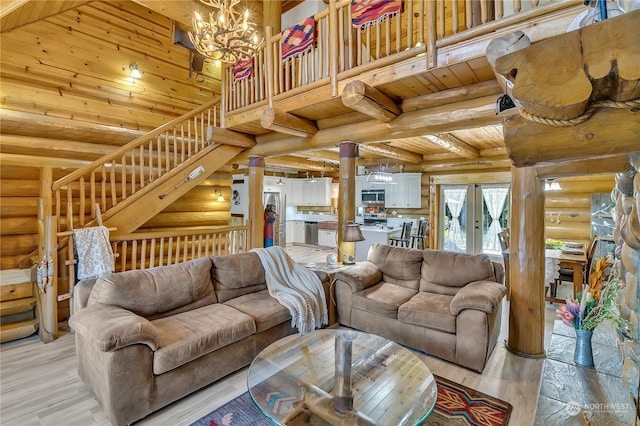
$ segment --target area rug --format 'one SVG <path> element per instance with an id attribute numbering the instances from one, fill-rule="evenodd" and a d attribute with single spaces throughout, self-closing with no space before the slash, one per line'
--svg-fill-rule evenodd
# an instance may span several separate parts
<path id="1" fill-rule="evenodd" d="M 438 389 L 438 398 L 433 412 L 422 425 L 432 426 L 459 426 L 476 425 L 488 426 L 507 425 L 512 409 L 511 404 L 481 392 L 453 382 L 435 375 Z M 193 423 L 191 426 L 274 426 L 272 422 L 255 406 L 249 393 L 245 393 L 227 403 Z M 290 402 L 285 395 L 273 395 L 272 403 L 286 405 Z"/>

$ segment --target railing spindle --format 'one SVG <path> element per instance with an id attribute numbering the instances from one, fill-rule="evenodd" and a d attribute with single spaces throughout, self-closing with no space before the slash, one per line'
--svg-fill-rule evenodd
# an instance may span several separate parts
<path id="1" fill-rule="evenodd" d="M 85 188 L 85 182 L 84 177 L 80 177 L 79 182 L 80 186 L 79 187 L 79 199 L 80 203 L 79 214 L 79 224 L 81 227 L 85 225 L 85 205 L 86 201 Z"/>

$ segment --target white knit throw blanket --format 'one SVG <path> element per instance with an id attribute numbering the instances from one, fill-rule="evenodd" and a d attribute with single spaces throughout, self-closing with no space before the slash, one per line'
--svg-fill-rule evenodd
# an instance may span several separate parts
<path id="1" fill-rule="evenodd" d="M 292 318 L 292 325 L 298 328 L 300 336 L 310 332 L 316 328 L 328 323 L 328 316 L 326 299 L 321 281 L 315 273 L 294 262 L 282 248 L 277 246 L 250 250 L 258 255 L 264 268 L 267 287 L 270 295 L 289 310 Z"/>
<path id="2" fill-rule="evenodd" d="M 97 227 L 74 229 L 73 234 L 75 248 L 77 260 L 77 275 L 79 280 L 96 277 L 114 271 L 114 255 L 109 240 L 109 229 L 103 226 L 97 226 Z"/>

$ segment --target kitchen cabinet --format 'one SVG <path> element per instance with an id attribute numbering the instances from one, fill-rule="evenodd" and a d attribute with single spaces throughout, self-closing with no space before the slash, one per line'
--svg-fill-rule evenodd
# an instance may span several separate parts
<path id="1" fill-rule="evenodd" d="M 421 173 L 398 173 L 393 175 L 393 184 L 385 186 L 385 208 L 421 208 Z"/>
<path id="2" fill-rule="evenodd" d="M 290 181 L 291 185 L 291 199 L 292 205 L 301 206 L 331 206 L 331 178 L 319 178 L 314 182 L 310 182 L 305 179 L 293 179 Z"/>
<path id="3" fill-rule="evenodd" d="M 362 202 L 362 190 L 364 186 L 366 179 L 366 175 L 361 175 L 363 176 L 356 176 L 355 191 L 355 201 L 356 207 L 365 206 Z"/>
<path id="4" fill-rule="evenodd" d="M 293 243 L 305 244 L 305 221 L 287 221 L 287 231 L 290 231 L 291 241 Z M 289 223 L 292 225 L 289 227 Z"/>
<path id="5" fill-rule="evenodd" d="M 336 239 L 337 230 L 332 230 L 318 229 L 318 245 L 323 246 L 335 248 L 337 246 Z"/>
<path id="6" fill-rule="evenodd" d="M 285 224 L 286 230 L 286 245 L 290 245 L 293 244 L 294 240 L 294 222 L 292 221 L 286 221 L 286 226 Z"/>

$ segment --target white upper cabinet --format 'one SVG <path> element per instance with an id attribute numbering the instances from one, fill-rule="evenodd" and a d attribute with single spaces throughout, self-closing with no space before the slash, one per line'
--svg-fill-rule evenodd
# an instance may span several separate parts
<path id="1" fill-rule="evenodd" d="M 290 179 L 291 187 L 291 203 L 288 204 L 299 206 L 331 206 L 331 178 L 319 178 L 314 182 L 310 182 L 305 179 Z"/>
<path id="2" fill-rule="evenodd" d="M 263 181 L 263 192 L 282 192 L 282 190 L 284 185 L 278 185 L 277 183 L 280 179 L 280 178 L 273 176 L 264 176 Z"/>
<path id="3" fill-rule="evenodd" d="M 421 208 L 421 173 L 397 173 L 393 175 L 393 184 L 385 185 L 385 208 Z"/>

